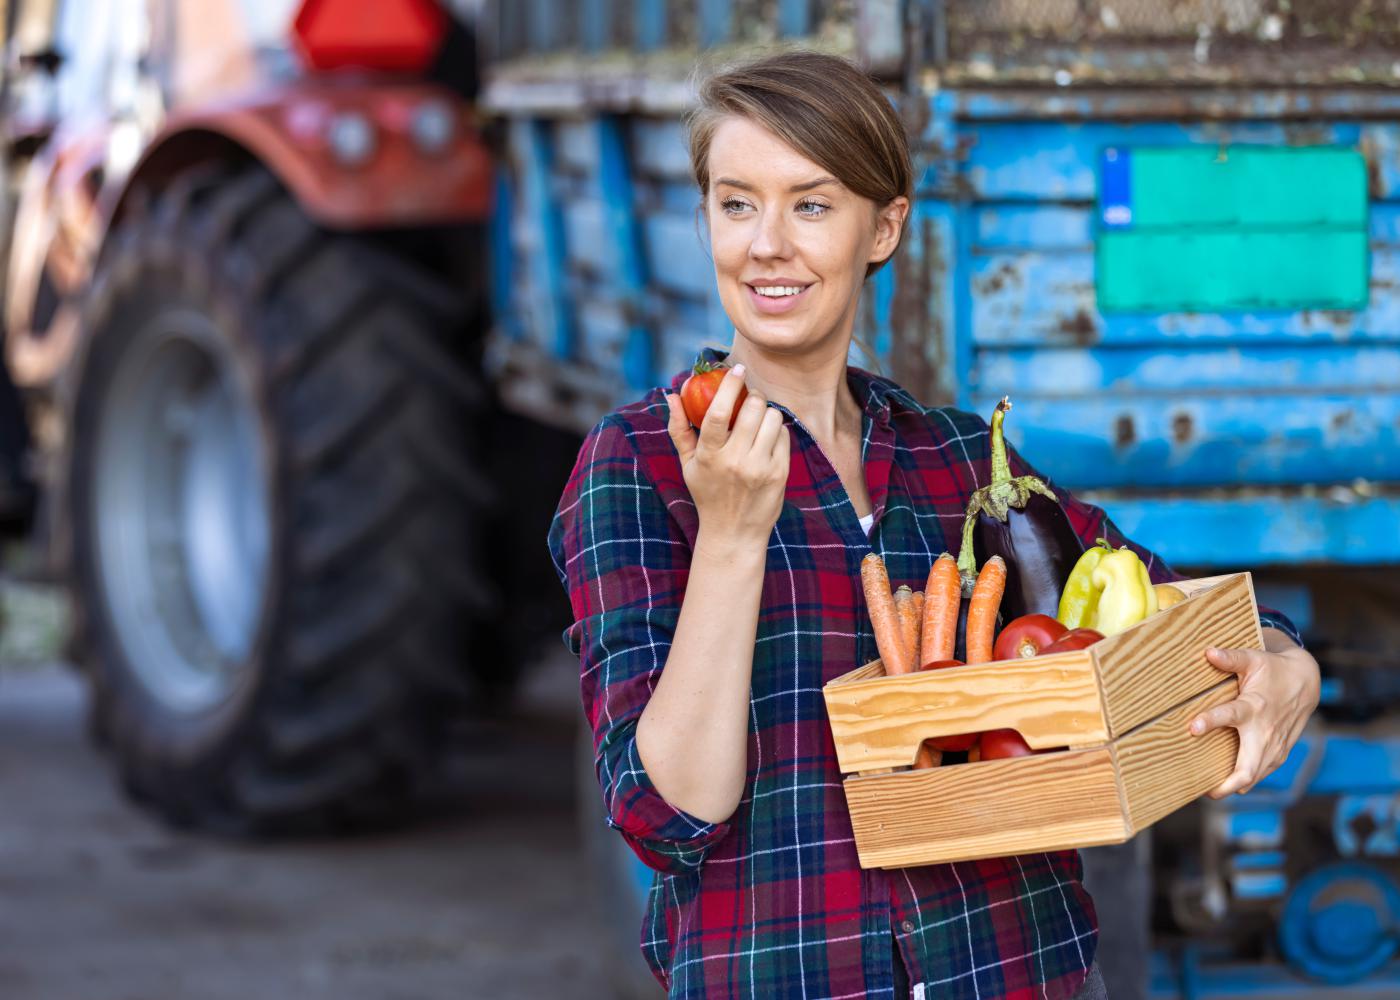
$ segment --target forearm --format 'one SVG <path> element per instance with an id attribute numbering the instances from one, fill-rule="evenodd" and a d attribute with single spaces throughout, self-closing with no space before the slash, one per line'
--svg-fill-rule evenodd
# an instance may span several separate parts
<path id="1" fill-rule="evenodd" d="M 1265 626 L 1262 630 L 1264 649 L 1269 652 L 1283 652 L 1290 649 L 1297 648 L 1297 645 L 1287 633 L 1279 629 Z"/>
<path id="2" fill-rule="evenodd" d="M 702 525 L 692 556 L 690 572 L 670 651 L 656 687 L 638 721 L 636 736 L 638 755 L 657 790 L 670 804 L 706 822 L 723 822 L 732 815 L 742 795 L 747 775 L 747 748 L 752 664 L 766 555 L 765 544 L 741 544 L 706 537 Z"/>

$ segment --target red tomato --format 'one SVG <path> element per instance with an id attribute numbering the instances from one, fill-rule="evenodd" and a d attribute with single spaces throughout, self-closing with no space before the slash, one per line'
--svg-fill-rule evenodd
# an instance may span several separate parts
<path id="1" fill-rule="evenodd" d="M 923 742 L 941 751 L 965 751 L 969 749 L 975 744 L 978 734 L 974 733 L 933 738 Z M 922 666 L 920 670 L 931 670 L 964 665 L 962 661 L 953 659 L 930 662 Z"/>
<path id="2" fill-rule="evenodd" d="M 994 660 L 1005 660 L 1036 656 L 1066 633 L 1065 626 L 1052 617 L 1042 614 L 1029 614 L 1015 619 L 1006 625 L 998 636 L 994 646 Z"/>
<path id="3" fill-rule="evenodd" d="M 979 742 L 980 760 L 987 760 L 1031 755 L 1035 753 L 1023 739 L 1018 732 L 1012 729 L 998 729 L 981 734 Z"/>
<path id="4" fill-rule="evenodd" d="M 692 425 L 699 428 L 728 369 L 729 366 L 712 364 L 703 360 L 696 363 L 691 374 L 683 383 L 680 394 L 683 407 Z M 741 386 L 729 423 L 730 430 L 737 419 L 741 405 L 747 396 L 747 389 Z"/>
<path id="5" fill-rule="evenodd" d="M 1083 649 L 1103 639 L 1103 634 L 1093 629 L 1087 628 L 1077 628 L 1066 632 L 1059 638 L 1040 651 L 1047 654 Z"/>

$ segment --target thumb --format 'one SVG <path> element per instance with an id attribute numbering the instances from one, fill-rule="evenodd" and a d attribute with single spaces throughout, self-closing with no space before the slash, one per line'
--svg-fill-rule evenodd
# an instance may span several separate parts
<path id="1" fill-rule="evenodd" d="M 1255 662 L 1258 651 L 1247 649 L 1224 649 L 1212 647 L 1205 650 L 1206 659 L 1216 668 L 1238 674 L 1245 674 Z"/>
<path id="2" fill-rule="evenodd" d="M 679 394 L 674 392 L 666 392 L 665 396 L 670 413 L 667 428 L 682 463 L 688 462 L 696 449 L 698 437 L 697 433 L 691 426 L 690 421 L 684 410 Z"/>

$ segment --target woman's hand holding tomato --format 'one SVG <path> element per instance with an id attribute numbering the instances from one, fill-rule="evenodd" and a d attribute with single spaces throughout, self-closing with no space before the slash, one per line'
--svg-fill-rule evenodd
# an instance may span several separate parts
<path id="1" fill-rule="evenodd" d="M 727 366 L 702 360 L 696 363 L 691 374 L 683 382 L 680 393 L 681 401 L 690 424 L 697 428 L 702 426 L 704 416 L 729 370 Z M 748 390 L 742 385 L 729 421 L 729 429 L 733 429 Z"/>
<path id="2" fill-rule="evenodd" d="M 769 406 L 761 394 L 750 390 L 744 398 L 743 365 L 729 368 L 703 417 L 698 433 L 692 428 L 679 394 L 667 392 L 666 397 L 670 412 L 668 430 L 681 461 L 684 479 L 696 504 L 702 531 L 708 536 L 725 539 L 727 543 L 766 545 L 782 509 L 790 465 L 790 435 L 784 423 L 782 410 Z"/>

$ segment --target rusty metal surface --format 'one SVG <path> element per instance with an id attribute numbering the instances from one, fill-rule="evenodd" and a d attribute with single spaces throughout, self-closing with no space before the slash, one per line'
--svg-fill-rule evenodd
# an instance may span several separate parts
<path id="1" fill-rule="evenodd" d="M 100 121 L 85 131 L 64 131 L 32 161 L 23 182 L 14 211 L 4 301 L 6 363 L 16 384 L 27 388 L 48 385 L 63 366 L 75 342 L 78 325 L 77 301 L 89 278 L 104 231 L 99 188 L 110 130 Z"/>
<path id="2" fill-rule="evenodd" d="M 133 175 L 140 178 L 143 168 L 160 158 L 163 146 L 195 131 L 225 136 L 242 146 L 284 182 L 311 217 L 333 229 L 481 221 L 489 216 L 493 195 L 492 159 L 479 133 L 471 107 L 454 94 L 433 85 L 407 83 L 390 85 L 371 79 L 325 81 L 309 79 L 210 105 L 181 110 L 168 118 L 160 135 L 153 139 Z M 336 163 L 326 141 L 328 121 L 345 114 L 362 115 L 373 124 L 379 145 L 370 160 L 351 170 Z M 414 147 L 409 134 L 413 109 L 430 101 L 441 102 L 452 114 L 455 139 L 441 155 L 428 155 Z"/>
<path id="3" fill-rule="evenodd" d="M 943 50 L 947 52 L 946 79 L 955 84 L 993 80 L 999 83 L 1035 82 L 1061 86 L 1084 83 L 1287 83 L 1293 85 L 1349 83 L 1399 84 L 1394 60 L 1400 44 L 1400 3 L 1395 0 L 1012 0 L 947 0 Z"/>
<path id="4" fill-rule="evenodd" d="M 571 52 L 643 51 L 656 49 L 689 50 L 718 46 L 737 47 L 770 44 L 784 37 L 793 17 L 782 8 L 799 7 L 802 37 L 819 41 L 853 37 L 868 7 L 890 6 L 892 0 L 773 0 L 645 0 L 640 2 L 579 4 L 576 0 L 487 0 L 483 17 L 486 45 L 497 60 Z"/>

